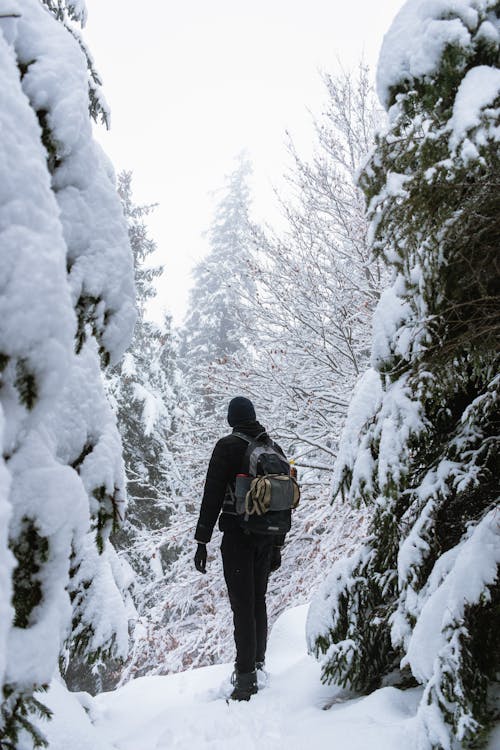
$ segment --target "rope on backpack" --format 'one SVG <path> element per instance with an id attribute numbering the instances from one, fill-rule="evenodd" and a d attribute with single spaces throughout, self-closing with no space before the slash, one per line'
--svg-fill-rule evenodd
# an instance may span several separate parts
<path id="1" fill-rule="evenodd" d="M 271 485 L 266 476 L 261 476 L 252 480 L 250 488 L 245 499 L 245 511 L 250 516 L 254 514 L 261 515 L 266 512 L 270 502 Z M 267 506 L 266 503 L 266 496 L 267 498 Z"/>
<path id="2" fill-rule="evenodd" d="M 263 515 L 268 511 L 271 504 L 272 483 L 271 479 L 282 481 L 291 481 L 293 489 L 293 496 L 291 508 L 295 509 L 299 503 L 300 499 L 300 488 L 295 478 L 287 475 L 279 474 L 271 474 L 260 476 L 253 479 L 251 483 L 250 488 L 245 497 L 245 511 L 248 516 L 255 515 Z"/>

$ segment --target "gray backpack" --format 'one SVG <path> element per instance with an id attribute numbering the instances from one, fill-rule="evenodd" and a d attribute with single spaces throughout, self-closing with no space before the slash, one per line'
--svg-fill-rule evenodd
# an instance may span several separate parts
<path id="1" fill-rule="evenodd" d="M 291 527 L 291 514 L 293 509 L 297 507 L 300 499 L 300 490 L 295 477 L 291 476 L 290 464 L 274 442 L 264 432 L 253 439 L 243 433 L 234 432 L 233 435 L 249 443 L 244 456 L 242 470 L 236 477 L 234 495 L 231 487 L 229 488 L 236 514 L 243 529 L 253 533 L 268 535 L 279 535 L 287 533 Z"/>

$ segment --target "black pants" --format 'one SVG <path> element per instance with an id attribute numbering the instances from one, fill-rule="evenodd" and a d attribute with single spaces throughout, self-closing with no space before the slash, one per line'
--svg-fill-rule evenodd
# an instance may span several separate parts
<path id="1" fill-rule="evenodd" d="M 256 662 L 264 661 L 267 642 L 267 614 L 265 598 L 270 569 L 272 546 L 272 539 L 255 535 L 249 535 L 239 530 L 224 532 L 221 547 L 224 574 L 234 619 L 234 634 L 236 649 L 236 666 L 239 672 L 247 673 L 254 670 Z"/>

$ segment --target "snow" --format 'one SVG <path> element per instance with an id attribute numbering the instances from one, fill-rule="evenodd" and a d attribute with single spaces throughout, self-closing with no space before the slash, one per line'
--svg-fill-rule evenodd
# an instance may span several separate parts
<path id="1" fill-rule="evenodd" d="M 149 389 L 138 383 L 134 383 L 133 394 L 135 399 L 143 403 L 142 415 L 142 421 L 144 429 L 144 436 L 150 437 L 161 415 L 167 416 L 166 409 L 164 404 L 162 398 Z"/>
<path id="2" fill-rule="evenodd" d="M 422 693 L 420 688 L 403 691 L 387 686 L 366 697 L 355 696 L 335 687 L 320 685 L 318 663 L 306 654 L 304 633 L 307 605 L 286 611 L 276 623 L 270 635 L 267 664 L 270 675 L 268 685 L 247 703 L 226 703 L 224 696 L 230 687 L 227 679 L 233 669 L 230 664 L 217 665 L 161 677 L 142 677 L 114 692 L 101 694 L 94 699 L 85 694 L 68 694 L 58 681 L 53 681 L 49 694 L 42 699 L 54 710 L 54 719 L 44 726 L 49 742 L 49 750 L 155 750 L 175 748 L 179 750 L 279 750 L 330 749 L 334 746 L 346 750 L 396 750 L 414 746 L 416 708 Z"/>
<path id="3" fill-rule="evenodd" d="M 371 360 L 373 368 L 377 369 L 394 355 L 407 358 L 409 353 L 409 340 L 410 330 L 407 325 L 407 321 L 411 318 L 411 306 L 396 293 L 401 280 L 397 279 L 394 285 L 384 290 L 381 295 L 373 316 L 373 335 Z"/>
<path id="4" fill-rule="evenodd" d="M 15 42 L 16 53 L 20 62 L 28 66 L 22 81 L 22 87 L 33 109 L 46 111 L 47 124 L 50 129 L 56 160 L 53 176 L 53 187 L 57 199 L 70 268 L 70 283 L 74 305 L 81 296 L 97 298 L 100 302 L 96 314 L 96 324 L 113 362 L 118 360 L 130 339 L 135 318 L 132 260 L 126 225 L 116 191 L 112 167 L 98 144 L 93 140 L 89 115 L 87 62 L 79 45 L 62 25 L 52 20 L 39 0 L 25 0 Z M 64 76 L 61 75 L 61 60 L 64 60 Z"/>
<path id="5" fill-rule="evenodd" d="M 37 374 L 43 397 L 57 393 L 62 381 L 67 358 L 66 350 L 72 346 L 75 325 L 69 294 L 66 288 L 65 247 L 57 214 L 57 205 L 52 192 L 46 168 L 45 152 L 39 139 L 39 127 L 34 113 L 21 93 L 17 65 L 11 50 L 0 35 L 0 66 L 2 70 L 2 85 L 0 91 L 0 113 L 2 179 L 0 183 L 0 236 L 2 251 L 0 274 L 2 281 L 2 293 L 0 297 L 0 352 L 8 357 L 24 357 L 28 368 Z M 12 449 L 11 419 L 7 419 L 4 447 L 7 453 Z"/>
<path id="6" fill-rule="evenodd" d="M 345 426 L 342 432 L 337 459 L 335 463 L 332 484 L 332 495 L 335 496 L 339 490 L 346 471 L 353 470 L 356 474 L 354 485 L 358 487 L 364 482 L 369 484 L 372 468 L 373 458 L 368 446 L 364 444 L 360 445 L 360 436 L 379 409 L 382 396 L 382 387 L 379 373 L 374 369 L 369 368 L 359 379 L 355 387 L 348 410 Z"/>
<path id="7" fill-rule="evenodd" d="M 474 65 L 474 60 L 485 46 L 492 48 L 499 45 L 500 25 L 494 14 L 495 0 L 408 0 L 396 17 L 384 40 L 378 65 L 377 80 L 379 96 L 386 109 L 391 106 L 390 119 L 397 117 L 403 100 L 394 95 L 411 89 L 413 83 L 432 82 L 434 75 L 438 75 L 442 64 L 442 55 L 449 46 L 462 49 L 464 76 L 457 89 L 451 117 L 445 125 L 444 133 L 449 134 L 449 146 L 452 157 L 459 156 L 465 165 L 481 159 L 481 149 L 490 141 L 499 141 L 498 107 L 493 106 L 500 93 L 500 71 L 493 65 Z M 372 199 L 371 209 L 381 204 L 384 198 L 404 196 L 404 182 L 410 179 L 406 176 L 388 172 L 385 191 L 379 196 Z M 428 168 L 427 179 L 432 182 L 436 169 Z M 370 230 L 372 237 L 377 225 L 376 215 Z M 392 259 L 391 253 L 386 250 L 386 258 Z M 440 167 L 447 166 L 444 160 Z"/>
<path id="8" fill-rule="evenodd" d="M 405 375 L 393 383 L 388 383 L 383 391 L 380 375 L 373 369 L 369 369 L 360 379 L 353 396 L 339 448 L 339 453 L 334 469 L 333 491 L 335 495 L 340 489 L 344 492 L 342 484 L 351 472 L 348 493 L 349 500 L 361 497 L 372 488 L 375 461 L 373 457 L 372 444 L 375 439 L 379 444 L 376 474 L 378 485 L 382 490 L 392 482 L 400 480 L 404 466 L 401 462 L 409 436 L 420 432 L 423 426 L 420 403 L 413 398 Z M 386 327 L 392 328 L 393 322 L 390 317 Z M 399 316 L 400 307 L 397 307 L 396 311 Z"/>
<path id="9" fill-rule="evenodd" d="M 415 79 L 431 76 L 438 68 L 443 51 L 449 45 L 467 47 L 471 42 L 471 34 L 478 22 L 478 14 L 494 6 L 494 0 L 408 0 L 395 18 L 384 38 L 378 64 L 377 77 L 377 88 L 379 96 L 384 106 L 388 107 L 391 99 L 391 89 L 405 82 L 409 84 Z"/>
<path id="10" fill-rule="evenodd" d="M 52 681 L 49 694 L 40 696 L 41 700 L 55 712 L 54 718 L 47 726 L 43 725 L 43 730 L 49 741 L 49 750 L 107 750 L 111 750 L 111 746 L 89 720 L 88 711 L 90 705 L 87 694 L 69 693 L 61 679 L 57 677 Z"/>
<path id="11" fill-rule="evenodd" d="M 456 95 L 451 118 L 449 124 L 451 130 L 450 143 L 450 150 L 455 150 L 471 129 L 478 127 L 481 123 L 481 115 L 485 114 L 483 110 L 494 103 L 495 99 L 500 95 L 500 70 L 489 66 L 482 65 L 473 68 L 467 72 L 461 82 Z M 485 144 L 487 134 L 496 136 L 496 140 L 500 140 L 500 127 L 495 123 L 496 127 L 491 127 L 491 133 L 482 132 L 482 140 Z M 474 140 L 478 141 L 479 134 L 475 134 Z M 477 158 L 477 150 L 475 150 L 475 158 Z M 492 121 L 497 119 L 492 115 Z M 471 156 L 474 158 L 474 151 Z"/>
<path id="12" fill-rule="evenodd" d="M 80 21 L 83 27 L 85 25 L 88 17 L 88 13 L 85 0 L 66 0 L 66 4 L 71 12 L 75 19 Z"/>
<path id="13" fill-rule="evenodd" d="M 391 196 L 405 198 L 408 194 L 403 185 L 411 179 L 409 176 L 392 172 L 387 172 L 386 185 L 387 194 Z"/>
<path id="14" fill-rule="evenodd" d="M 361 562 L 366 562 L 369 549 L 362 547 L 350 556 L 336 561 L 331 570 L 316 592 L 309 609 L 306 624 L 306 633 L 308 648 L 311 653 L 315 650 L 316 640 L 337 626 L 337 616 L 339 612 L 339 601 L 344 594 L 347 587 L 352 580 L 353 572 Z M 341 648 L 347 651 L 349 647 L 347 640 L 333 645 L 334 649 Z M 322 661 L 329 661 L 330 656 L 320 657 Z"/>
<path id="15" fill-rule="evenodd" d="M 71 468 L 59 465 L 36 433 L 32 433 L 10 461 L 9 466 L 15 479 L 10 497 L 13 509 L 10 531 L 14 539 L 21 534 L 26 518 L 37 518 L 37 530 L 49 543 L 49 555 L 39 579 L 43 586 L 43 600 L 31 614 L 29 627 L 11 629 L 8 641 L 9 658 L 6 673 L 6 680 L 28 686 L 34 683 L 42 684 L 50 680 L 71 620 L 71 608 L 67 592 L 68 576 L 67 570 L 69 553 L 75 532 L 80 527 L 85 527 L 87 498 L 75 473 Z M 72 497 L 71 512 L 61 513 L 61 497 Z"/>
<path id="16" fill-rule="evenodd" d="M 109 541 L 105 543 L 103 551 L 99 554 L 95 542 L 95 535 L 88 533 L 80 543 L 77 558 L 78 568 L 71 582 L 71 590 L 77 593 L 73 606 L 79 613 L 79 620 L 73 627 L 73 637 L 80 637 L 88 628 L 92 635 L 91 648 L 95 649 L 101 644 L 109 644 L 114 641 L 117 656 L 124 659 L 128 652 L 129 643 L 128 634 L 128 622 L 136 614 L 129 597 L 123 596 L 131 582 L 127 574 L 130 570 L 129 566 L 123 567 L 114 549 Z"/>
<path id="17" fill-rule="evenodd" d="M 123 601 L 119 588 L 130 584 L 107 540 L 115 507 L 124 507 L 125 481 L 117 422 L 105 398 L 100 363 L 102 347 L 115 359 L 127 344 L 135 316 L 132 262 L 126 226 L 109 163 L 93 140 L 90 123 L 87 60 L 74 36 L 37 0 L 26 0 L 22 3 L 2 3 L 2 12 L 18 12 L 18 19 L 0 19 L 0 115 L 2 179 L 0 183 L 0 359 L 1 379 L 0 400 L 0 680 L 29 693 L 34 686 L 50 682 L 73 625 L 88 625 L 91 648 L 110 647 L 115 640 L 118 652 L 124 656 L 128 645 L 129 600 Z M 7 548 L 7 532 L 25 581 L 35 588 L 33 604 L 14 627 L 10 602 L 13 559 Z M 81 296 L 96 296 L 95 329 L 87 324 L 80 347 L 74 347 L 77 327 L 76 305 Z M 100 554 L 96 546 L 97 519 L 106 521 Z M 84 3 L 74 3 L 75 14 L 84 13 Z M 31 553 L 36 572 L 28 570 Z"/>
<path id="18" fill-rule="evenodd" d="M 419 681 L 426 682 L 432 677 L 435 669 L 435 661 L 447 646 L 447 628 L 455 623 L 462 621 L 466 607 L 478 603 L 486 587 L 494 583 L 498 575 L 498 567 L 500 563 L 500 517 L 498 511 L 491 511 L 482 520 L 467 539 L 451 551 L 451 555 L 442 555 L 438 560 L 421 594 L 424 604 L 411 636 L 405 661 L 410 664 L 413 673 Z"/>
<path id="19" fill-rule="evenodd" d="M 476 38 L 480 39 L 493 44 L 498 44 L 500 40 L 500 33 L 498 27 L 495 27 L 491 21 L 485 20 L 480 26 L 477 33 Z"/>
<path id="20" fill-rule="evenodd" d="M 126 378 L 130 378 L 134 377 L 137 373 L 137 369 L 135 360 L 133 354 L 129 351 L 127 351 L 124 356 L 121 363 L 121 369 L 122 375 Z"/>
<path id="21" fill-rule="evenodd" d="M 46 600 L 36 613 L 36 621 L 22 631 L 16 628 L 5 630 L 11 619 L 11 608 L 2 602 L 0 672 L 5 671 L 7 679 L 19 679 L 24 685 L 32 685 L 34 680 L 50 680 L 62 641 L 67 634 L 65 616 L 70 617 L 69 602 L 66 590 L 67 578 L 56 574 L 67 566 L 72 534 L 81 511 L 77 481 L 71 481 L 66 470 L 54 458 L 46 444 L 48 436 L 41 427 L 52 401 L 61 389 L 73 347 L 75 320 L 66 280 L 65 249 L 57 208 L 46 169 L 46 155 L 41 143 L 37 119 L 21 89 L 15 56 L 0 32 L 0 67 L 3 73 L 0 95 L 0 160 L 3 166 L 0 188 L 0 225 L 2 293 L 0 297 L 0 352 L 10 359 L 3 372 L 0 411 L 3 430 L 1 455 L 14 454 L 8 465 L 11 482 L 9 500 L 11 506 L 9 536 L 14 540 L 25 518 L 36 518 L 51 542 L 51 552 L 43 582 Z M 31 412 L 20 405 L 14 386 L 17 371 L 16 359 L 36 378 L 38 399 Z M 5 521 L 9 512 L 4 493 L 8 483 L 2 458 L 0 481 L 0 513 Z M 0 581 L 3 590 L 8 593 L 3 577 L 12 564 L 2 539 Z M 74 495 L 70 513 L 61 513 L 60 497 Z M 35 633 L 42 638 L 35 641 Z"/>

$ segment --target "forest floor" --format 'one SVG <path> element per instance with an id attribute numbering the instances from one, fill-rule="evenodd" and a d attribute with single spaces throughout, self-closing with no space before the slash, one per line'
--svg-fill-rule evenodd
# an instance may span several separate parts
<path id="1" fill-rule="evenodd" d="M 54 710 L 54 718 L 44 729 L 48 737 L 50 750 L 280 750 L 398 750 L 416 749 L 415 712 L 422 693 L 420 688 L 403 691 L 387 686 L 365 697 L 359 697 L 336 688 L 320 685 L 318 664 L 306 654 L 304 630 L 307 605 L 286 611 L 273 626 L 268 649 L 269 684 L 247 703 L 226 702 L 225 696 L 230 689 L 229 678 L 232 665 L 217 665 L 162 677 L 145 677 L 132 681 L 121 689 L 91 698 L 86 694 L 69 694 L 61 683 L 54 683 L 44 701 Z M 500 727 L 488 745 L 489 750 L 500 749 Z"/>

